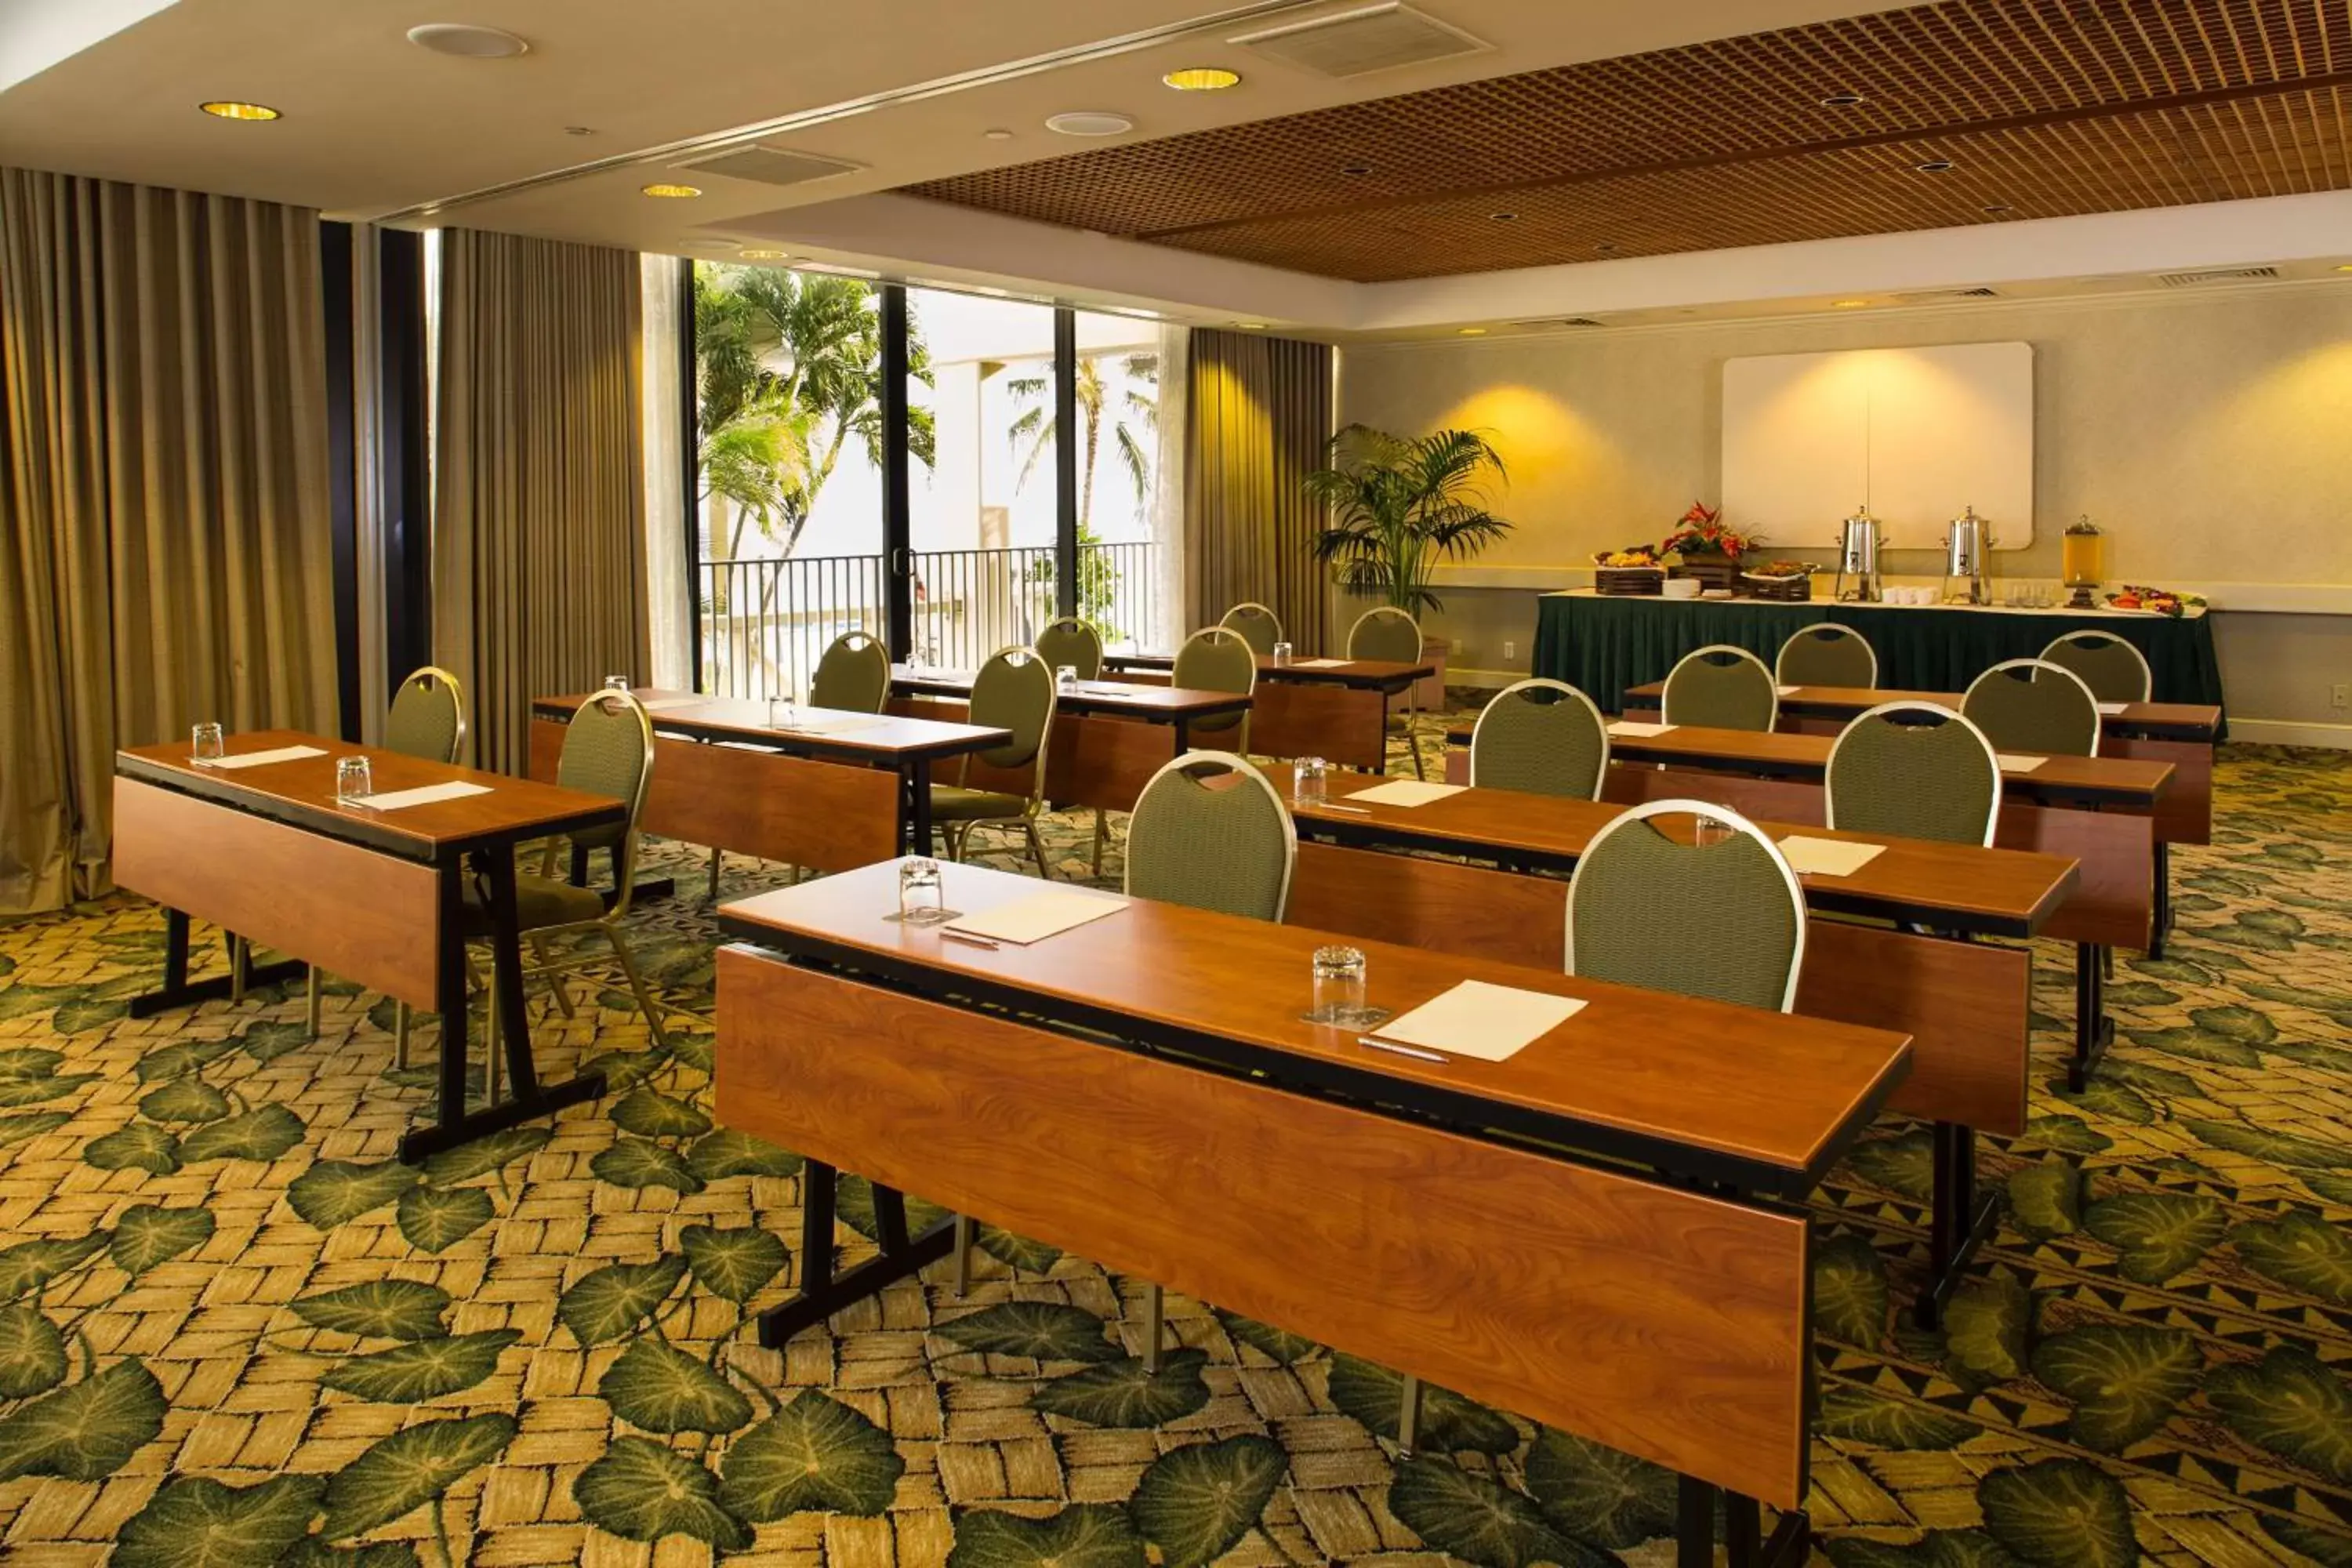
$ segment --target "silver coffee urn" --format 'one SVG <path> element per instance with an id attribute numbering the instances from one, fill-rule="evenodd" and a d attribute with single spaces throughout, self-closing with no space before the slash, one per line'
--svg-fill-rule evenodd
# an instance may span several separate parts
<path id="1" fill-rule="evenodd" d="M 1864 505 L 1843 523 L 1840 543 L 1840 560 L 1834 595 L 1836 600 L 1874 604 L 1881 599 L 1878 557 L 1882 541 L 1882 528 Z"/>
<path id="2" fill-rule="evenodd" d="M 1947 602 L 1980 605 L 1990 605 L 1990 553 L 1995 541 L 1990 522 L 1977 516 L 1969 505 L 1961 516 L 1951 520 L 1946 540 L 1947 558 L 1942 594 Z M 1955 584 L 1965 584 L 1965 592 Z"/>

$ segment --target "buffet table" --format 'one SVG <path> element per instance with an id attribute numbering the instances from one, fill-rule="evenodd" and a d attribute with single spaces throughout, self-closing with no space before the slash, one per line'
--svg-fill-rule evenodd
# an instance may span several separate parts
<path id="1" fill-rule="evenodd" d="M 1958 691 L 1990 666 L 2009 658 L 2038 656 L 2053 639 L 2071 630 L 2111 630 L 2134 643 L 2147 658 L 2154 675 L 2154 701 L 2222 704 L 2221 679 L 2210 621 L 2200 612 L 2176 618 L 2128 612 L 1939 605 L 1914 606 L 1840 603 L 1822 598 L 1791 604 L 1750 600 L 1671 600 L 1657 596 L 1603 596 L 1587 589 L 1541 595 L 1533 672 L 1576 685 L 1609 713 L 1620 712 L 1628 689 L 1662 679 L 1682 656 L 1704 645 L 1730 644 L 1748 648 L 1770 664 L 1785 638 L 1801 626 L 1827 621 L 1849 626 L 1867 639 L 1877 653 L 1882 688 Z"/>

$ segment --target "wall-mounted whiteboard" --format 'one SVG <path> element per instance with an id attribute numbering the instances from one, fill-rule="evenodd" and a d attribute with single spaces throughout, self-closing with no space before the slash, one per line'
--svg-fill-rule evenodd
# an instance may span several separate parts
<path id="1" fill-rule="evenodd" d="M 1722 397 L 1723 502 L 1727 521 L 1780 546 L 1834 545 L 1843 519 L 1865 502 L 1885 525 L 1889 548 L 1939 549 L 1949 521 L 1969 506 L 1993 524 L 1996 548 L 2020 549 L 2032 542 L 2033 510 L 2033 374 L 2032 344 L 2020 342 L 1734 358 L 1724 365 Z"/>

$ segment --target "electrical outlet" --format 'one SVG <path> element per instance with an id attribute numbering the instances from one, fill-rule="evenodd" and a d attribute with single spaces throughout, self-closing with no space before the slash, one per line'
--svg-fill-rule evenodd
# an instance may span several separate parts
<path id="1" fill-rule="evenodd" d="M 1506 641 L 1503 645 L 1503 656 L 1506 660 L 1516 658 L 1516 641 Z"/>
<path id="2" fill-rule="evenodd" d="M 2352 683 L 2337 682 L 2331 687 L 2330 702 L 2331 707 L 2338 709 L 2352 707 Z"/>
<path id="3" fill-rule="evenodd" d="M 1449 640 L 1448 650 L 1451 655 L 1463 655 L 1466 650 L 1466 645 L 1464 639 L 1458 638 L 1454 638 Z"/>

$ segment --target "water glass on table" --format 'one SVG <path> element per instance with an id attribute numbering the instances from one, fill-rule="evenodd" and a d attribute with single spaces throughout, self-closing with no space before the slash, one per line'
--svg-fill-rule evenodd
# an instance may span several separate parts
<path id="1" fill-rule="evenodd" d="M 1065 664 L 1055 668 L 1055 687 L 1058 693 L 1075 693 L 1078 689 L 1079 679 L 1077 668 L 1073 665 Z"/>
<path id="2" fill-rule="evenodd" d="M 629 676 L 615 674 L 605 677 L 603 683 L 604 689 L 620 691 L 625 693 L 631 689 L 631 681 Z"/>
<path id="3" fill-rule="evenodd" d="M 1294 803 L 1302 805 L 1318 805 L 1327 803 L 1328 796 L 1328 763 L 1320 756 L 1307 756 L 1297 759 L 1294 767 Z"/>
<path id="4" fill-rule="evenodd" d="M 195 723 L 192 728 L 191 759 L 199 763 L 217 762 L 225 755 L 225 732 L 223 725 L 215 721 Z"/>
<path id="5" fill-rule="evenodd" d="M 768 723 L 770 728 L 779 730 L 793 730 L 798 723 L 797 704 L 792 694 L 771 697 L 768 705 Z"/>
<path id="6" fill-rule="evenodd" d="M 932 858 L 919 856 L 908 858 L 900 864 L 898 880 L 898 911 L 895 919 L 900 923 L 916 926 L 936 925 L 956 917 L 944 905 L 942 871 L 940 863 Z"/>
<path id="7" fill-rule="evenodd" d="M 1307 1021 L 1339 1026 L 1360 1026 L 1368 1020 L 1367 960 L 1362 951 L 1350 946 L 1332 945 L 1317 948 L 1312 956 L 1312 1005 Z"/>
<path id="8" fill-rule="evenodd" d="M 1272 663 L 1277 667 L 1287 667 L 1292 663 L 1293 645 L 1286 641 L 1277 641 L 1272 645 L 1271 656 Z"/>
<path id="9" fill-rule="evenodd" d="M 336 770 L 336 798 L 339 805 L 350 805 L 362 803 L 373 794 L 370 759 L 363 756 L 349 756 L 338 760 Z"/>

